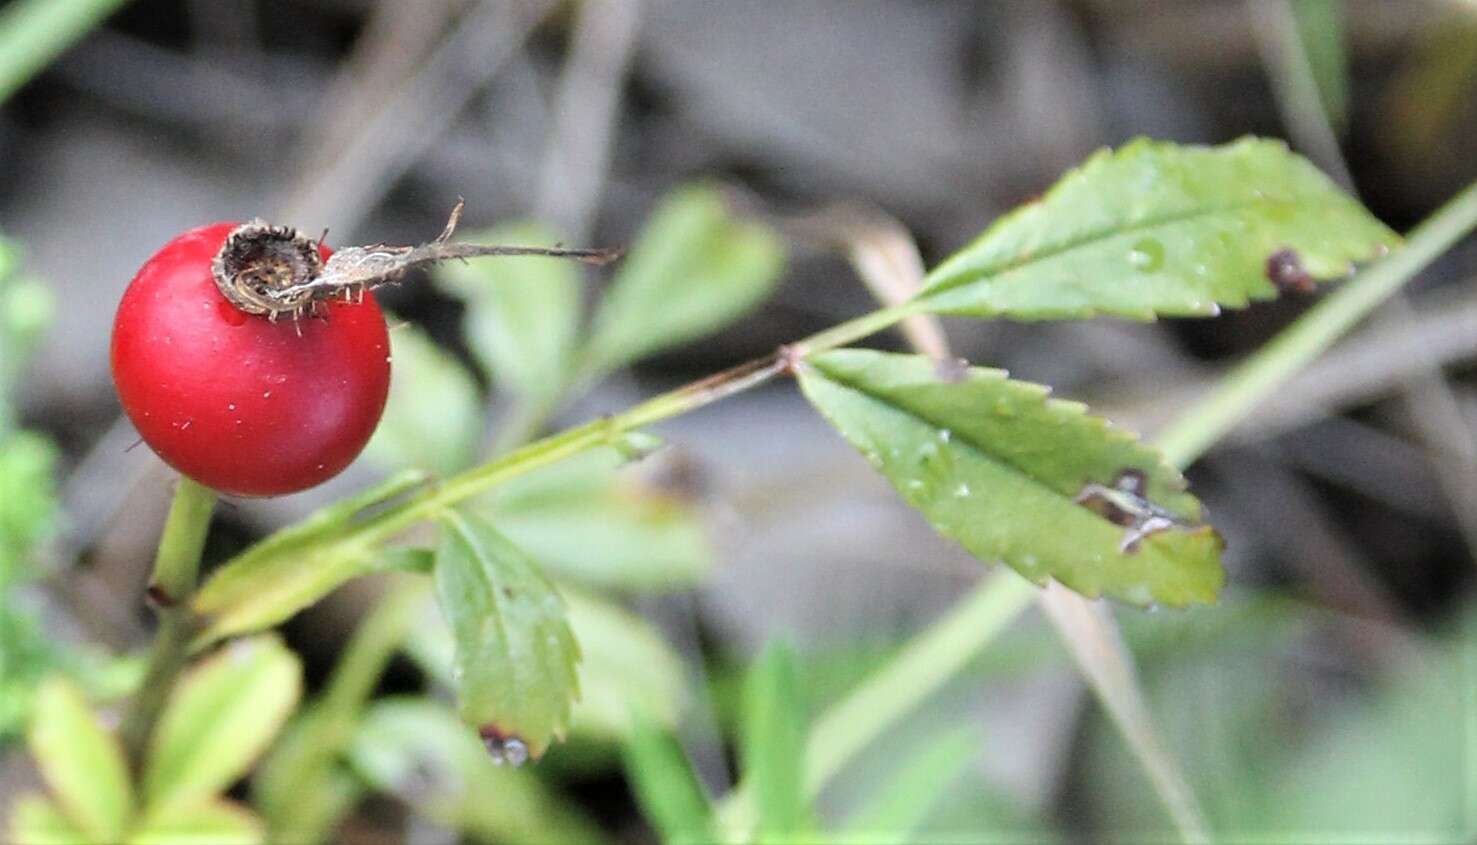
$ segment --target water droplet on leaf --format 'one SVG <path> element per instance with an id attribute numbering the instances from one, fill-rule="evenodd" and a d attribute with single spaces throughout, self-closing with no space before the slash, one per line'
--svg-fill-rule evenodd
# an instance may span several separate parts
<path id="1" fill-rule="evenodd" d="M 1135 242 L 1131 248 L 1128 257 L 1131 266 L 1142 272 L 1152 272 L 1157 270 L 1162 266 L 1164 259 L 1164 246 L 1158 241 L 1151 238 L 1144 238 Z"/>
<path id="2" fill-rule="evenodd" d="M 529 759 L 529 752 L 526 744 L 517 737 L 509 737 L 505 738 L 493 735 L 483 737 L 484 744 L 493 763 L 497 765 L 506 764 L 515 768 L 522 766 Z"/>

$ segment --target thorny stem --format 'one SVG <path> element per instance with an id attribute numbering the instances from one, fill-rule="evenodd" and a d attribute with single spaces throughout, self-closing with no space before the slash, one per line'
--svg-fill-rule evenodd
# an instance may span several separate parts
<path id="1" fill-rule="evenodd" d="M 216 492 L 182 476 L 178 481 L 160 542 L 147 594 L 158 615 L 158 627 L 149 657 L 146 675 L 122 722 L 122 737 L 131 759 L 137 765 L 175 679 L 186 664 L 193 627 L 187 605 L 196 585 L 200 561 L 216 497 Z"/>

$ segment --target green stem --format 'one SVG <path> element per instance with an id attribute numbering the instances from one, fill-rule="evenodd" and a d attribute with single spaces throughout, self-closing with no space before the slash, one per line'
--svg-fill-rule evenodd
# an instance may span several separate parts
<path id="1" fill-rule="evenodd" d="M 797 358 L 850 343 L 887 328 L 917 310 L 917 306 L 907 305 L 875 311 L 822 332 L 773 353 L 655 397 L 619 413 L 563 431 L 517 449 L 444 481 L 392 508 L 365 525 L 361 535 L 369 542 L 378 542 L 449 507 L 480 494 L 509 479 L 601 445 L 620 447 L 625 433 L 690 412 L 762 384 L 788 372 Z"/>
<path id="2" fill-rule="evenodd" d="M 318 841 L 322 835 L 324 788 L 334 765 L 356 734 L 364 708 L 391 658 L 402 645 L 429 599 L 429 587 L 423 578 L 397 578 L 390 581 L 384 594 L 354 633 L 333 670 L 320 697 L 303 712 L 289 736 L 265 762 L 255 783 L 257 804 L 271 824 L 271 841 L 294 842 Z"/>
<path id="3" fill-rule="evenodd" d="M 350 727 L 357 722 L 357 714 L 368 700 L 390 660 L 412 630 L 419 614 L 428 606 L 430 591 L 425 579 L 402 576 L 390 580 L 384 593 L 354 633 L 326 683 L 320 706 L 334 723 Z"/>
<path id="4" fill-rule="evenodd" d="M 214 491 L 182 476 L 177 483 L 159 546 L 147 594 L 156 610 L 159 621 L 144 680 L 133 700 L 122 725 L 123 740 L 135 764 L 140 760 L 149 736 L 176 678 L 186 663 L 193 626 L 186 605 L 196 586 L 200 561 L 216 497 Z"/>
<path id="5" fill-rule="evenodd" d="M 0 15 L 0 103 L 4 103 L 12 94 L 59 55 L 128 0 L 15 0 Z"/>
<path id="6" fill-rule="evenodd" d="M 1327 297 L 1222 379 L 1206 397 L 1164 431 L 1156 441 L 1169 462 L 1182 467 L 1191 463 L 1235 427 L 1278 388 L 1456 242 L 1477 227 L 1477 183 L 1470 185 L 1410 233 L 1406 244 L 1363 270 L 1357 277 Z"/>
<path id="7" fill-rule="evenodd" d="M 907 644 L 902 651 L 818 719 L 807 743 L 806 788 L 813 797 L 864 748 L 954 676 L 1028 607 L 1038 593 L 1036 586 L 1006 570 L 984 580 L 928 629 Z"/>

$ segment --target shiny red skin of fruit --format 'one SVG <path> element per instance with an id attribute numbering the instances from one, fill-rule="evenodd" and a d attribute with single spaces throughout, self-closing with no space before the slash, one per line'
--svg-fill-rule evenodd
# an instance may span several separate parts
<path id="1" fill-rule="evenodd" d="M 189 230 L 169 242 L 143 265 L 126 289 L 116 313 L 111 344 L 112 375 L 123 408 L 147 444 L 169 465 L 197 482 L 226 494 L 255 497 L 288 494 L 314 486 L 341 472 L 362 451 L 382 415 L 390 383 L 389 340 L 383 315 L 371 293 L 360 303 L 328 303 L 325 318 L 270 320 L 235 309 L 220 293 L 211 277 L 210 262 L 236 223 L 224 222 Z"/>

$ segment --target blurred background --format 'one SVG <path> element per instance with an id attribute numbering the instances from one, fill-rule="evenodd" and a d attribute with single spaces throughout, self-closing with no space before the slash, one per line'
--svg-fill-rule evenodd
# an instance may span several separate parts
<path id="1" fill-rule="evenodd" d="M 0 105 L 0 231 L 56 303 L 50 327 L 10 388 L 20 424 L 55 441 L 59 516 L 39 559 L 49 574 L 13 599 L 41 614 L 47 638 L 123 655 L 147 643 L 150 622 L 141 591 L 168 500 L 170 475 L 120 417 L 106 363 L 112 312 L 134 269 L 176 232 L 209 222 L 260 216 L 346 243 L 419 243 L 435 235 L 459 195 L 468 229 L 536 219 L 572 246 L 629 244 L 669 191 L 699 178 L 717 186 L 734 213 L 774 227 L 788 256 L 771 297 L 720 332 L 668 348 L 597 384 L 553 422 L 579 422 L 772 349 L 874 307 L 845 249 L 861 240 L 932 265 L 1095 150 L 1139 135 L 1213 144 L 1251 133 L 1285 138 L 1401 232 L 1477 177 L 1477 4 L 1455 0 L 998 0 L 726 0 L 415 0 L 133 0 L 106 19 Z M 1118 608 L 1159 728 L 1216 829 L 1289 839 L 1455 841 L 1477 803 L 1477 675 L 1463 621 L 1472 617 L 1477 520 L 1477 239 L 1469 237 L 1188 472 L 1228 544 L 1228 588 L 1217 607 L 1150 614 Z M 700 531 L 661 548 L 682 576 L 582 578 L 647 621 L 679 658 L 691 699 L 676 727 L 703 783 L 721 792 L 735 777 L 725 741 L 736 671 L 773 635 L 797 645 L 808 706 L 818 711 L 966 592 L 984 570 L 912 511 L 782 382 L 658 427 L 673 445 L 622 482 L 675 500 Z M 918 743 L 962 725 L 978 733 L 978 752 L 937 793 L 916 836 L 937 841 L 1081 841 L 1166 835 L 1160 803 L 1044 621 L 1030 613 L 820 796 L 822 819 L 851 815 Z M 1318 298 L 1305 294 L 1205 321 L 943 324 L 954 354 L 1041 382 L 1148 436 Z M 617 761 L 598 738 L 553 750 L 537 775 L 614 841 L 651 840 Z M 509 405 L 496 376 L 475 370 L 455 292 L 420 280 L 384 292 L 380 301 L 436 344 L 438 362 L 470 372 L 478 423 L 491 430 Z M 383 444 L 326 487 L 283 499 L 231 501 L 221 510 L 206 558 L 215 561 L 410 459 Z M 285 631 L 317 685 L 382 588 L 364 580 L 292 620 Z M 453 841 L 456 834 L 397 800 L 362 801 L 337 834 L 352 841 Z M 18 744 L 0 745 L 0 792 L 28 781 Z M 419 690 L 421 668 L 397 658 L 381 691 Z M 434 372 L 413 401 L 436 407 Z M 586 272 L 590 300 L 611 274 Z"/>

